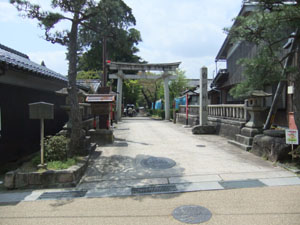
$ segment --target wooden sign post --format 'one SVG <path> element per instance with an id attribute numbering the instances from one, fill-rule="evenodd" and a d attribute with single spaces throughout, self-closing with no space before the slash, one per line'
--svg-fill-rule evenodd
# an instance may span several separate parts
<path id="1" fill-rule="evenodd" d="M 47 164 L 45 164 L 44 157 L 44 119 L 53 119 L 54 117 L 54 105 L 49 103 L 41 102 L 36 102 L 38 103 L 33 103 L 29 104 L 29 115 L 30 119 L 40 119 L 40 134 L 41 141 L 40 139 L 41 151 L 41 164 L 37 166 L 40 168 L 44 168 L 44 170 L 47 166 Z"/>

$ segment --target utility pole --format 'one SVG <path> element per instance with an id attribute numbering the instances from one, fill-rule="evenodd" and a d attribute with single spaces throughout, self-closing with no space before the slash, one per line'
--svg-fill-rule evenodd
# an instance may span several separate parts
<path id="1" fill-rule="evenodd" d="M 102 87 L 106 87 L 107 83 L 107 70 L 106 66 L 107 50 L 106 51 L 107 47 L 107 40 L 106 35 L 104 38 L 103 36 L 102 45 L 102 56 L 103 60 L 102 64 L 103 70 Z"/>

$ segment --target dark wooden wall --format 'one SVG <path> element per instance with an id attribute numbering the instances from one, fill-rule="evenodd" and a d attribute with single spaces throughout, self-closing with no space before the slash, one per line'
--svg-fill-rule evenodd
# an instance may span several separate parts
<path id="1" fill-rule="evenodd" d="M 223 87 L 230 86 L 234 85 L 241 82 L 243 79 L 243 75 L 242 77 L 243 70 L 242 66 L 238 63 L 239 60 L 243 58 L 251 58 L 257 53 L 257 49 L 256 45 L 250 43 L 243 41 L 245 42 L 240 43 L 239 45 L 234 51 L 227 59 L 227 67 L 229 75 L 228 79 L 223 85 Z"/>
<path id="2" fill-rule="evenodd" d="M 28 104 L 30 103 L 42 101 L 54 104 L 54 120 L 45 120 L 45 135 L 55 134 L 57 132 L 61 129 L 67 120 L 67 115 L 64 110 L 60 109 L 60 106 L 65 104 L 65 97 L 59 96 L 52 92 L 43 91 L 9 85 L 0 83 L 0 102 L 2 127 L 0 141 L 0 163 L 8 162 L 16 160 L 24 156 L 37 151 L 40 149 L 40 120 L 29 120 L 29 111 Z"/>

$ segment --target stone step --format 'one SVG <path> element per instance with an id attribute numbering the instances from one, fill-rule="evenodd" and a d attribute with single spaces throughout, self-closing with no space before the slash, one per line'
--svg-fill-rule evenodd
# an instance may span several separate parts
<path id="1" fill-rule="evenodd" d="M 238 147 L 246 151 L 247 151 L 251 150 L 252 146 L 239 143 L 239 142 L 232 140 L 230 140 L 227 142 Z"/>
<path id="2" fill-rule="evenodd" d="M 236 136 L 236 141 L 242 144 L 252 146 L 253 138 L 254 137 L 249 137 L 238 134 Z"/>

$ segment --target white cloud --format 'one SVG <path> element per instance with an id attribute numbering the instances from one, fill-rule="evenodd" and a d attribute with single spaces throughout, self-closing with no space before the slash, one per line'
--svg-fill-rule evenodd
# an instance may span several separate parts
<path id="1" fill-rule="evenodd" d="M 18 13 L 14 6 L 7 2 L 0 2 L 0 22 L 17 22 L 18 20 Z"/>
<path id="2" fill-rule="evenodd" d="M 209 76 L 212 76 L 215 69 L 214 59 L 222 44 L 226 36 L 223 32 L 223 28 L 232 25 L 232 20 L 238 13 L 240 9 L 242 0 L 139 0 L 124 0 L 132 9 L 137 21 L 136 29 L 140 30 L 143 40 L 138 47 L 140 51 L 139 55 L 147 61 L 153 63 L 182 61 L 181 68 L 186 71 L 187 76 L 197 78 L 201 67 L 206 65 L 209 70 Z M 10 47 L 15 48 L 28 54 L 32 60 L 38 63 L 44 60 L 47 67 L 63 74 L 67 73 L 67 63 L 63 49 L 45 42 L 38 39 L 43 33 L 37 26 L 36 20 L 24 19 L 19 17 L 16 8 L 7 2 L 9 1 L 0 0 L 0 25 L 5 31 L 0 40 L 3 44 L 8 43 Z M 44 9 L 50 10 L 49 1 L 39 0 L 33 0 L 32 2 L 41 4 Z M 63 23 L 55 27 L 59 30 L 69 28 L 70 24 Z"/>
<path id="3" fill-rule="evenodd" d="M 44 52 L 40 51 L 41 52 L 32 52 L 28 53 L 30 60 L 39 64 L 43 61 L 45 62 L 46 67 L 57 72 L 62 74 L 63 75 L 67 75 L 68 66 L 68 62 L 66 60 L 66 52 L 64 51 L 48 51 Z"/>
<path id="4" fill-rule="evenodd" d="M 137 21 L 137 29 L 141 31 L 143 42 L 138 46 L 140 50 L 140 56 L 148 62 L 165 62 L 182 61 L 182 69 L 186 70 L 187 77 L 198 77 L 200 69 L 204 65 L 209 68 L 209 76 L 213 76 L 213 72 L 215 69 L 214 59 L 218 52 L 226 36 L 223 31 L 223 27 L 227 27 L 232 24 L 232 20 L 237 14 L 241 6 L 241 0 L 230 0 L 226 1 L 222 0 L 191 0 L 187 1 L 177 0 L 150 0 L 124 0 L 132 9 Z"/>

